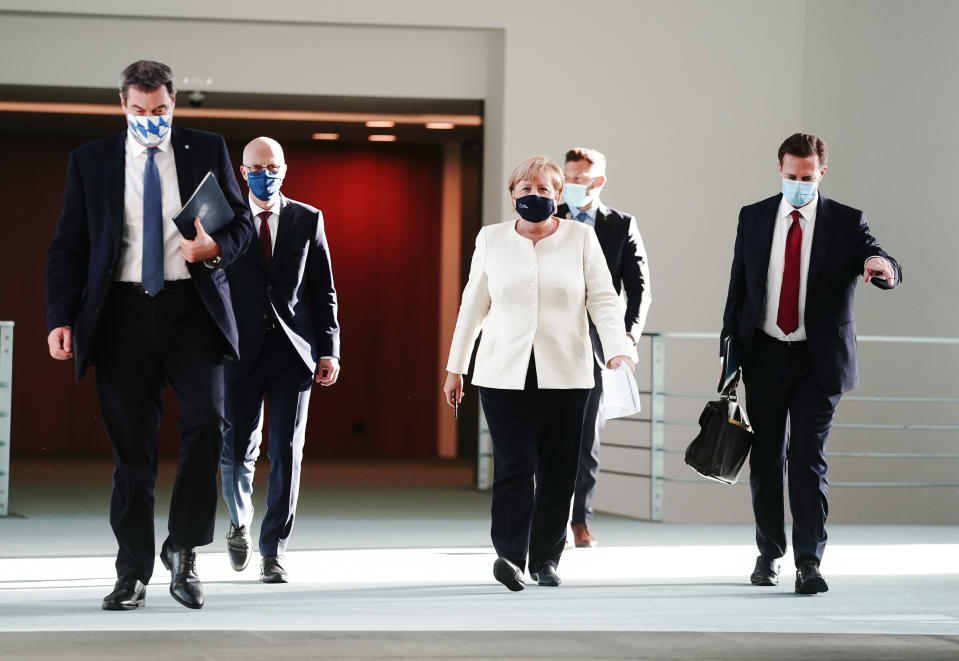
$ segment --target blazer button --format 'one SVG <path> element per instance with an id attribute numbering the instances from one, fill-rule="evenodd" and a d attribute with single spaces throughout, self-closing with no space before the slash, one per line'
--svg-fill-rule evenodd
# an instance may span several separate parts
<path id="1" fill-rule="evenodd" d="M 529 267 L 531 271 L 535 271 L 537 270 L 537 266 L 536 265 L 532 265 Z"/>
<path id="2" fill-rule="evenodd" d="M 531 289 L 535 289 L 536 288 L 536 284 L 535 282 L 531 282 L 529 286 Z"/>

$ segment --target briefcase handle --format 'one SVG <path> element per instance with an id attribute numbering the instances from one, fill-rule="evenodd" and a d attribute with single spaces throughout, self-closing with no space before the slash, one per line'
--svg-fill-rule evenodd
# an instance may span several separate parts
<path id="1" fill-rule="evenodd" d="M 740 382 L 742 374 L 742 369 L 741 367 L 737 369 L 735 374 L 725 389 L 720 394 L 721 399 L 736 402 L 738 398 L 737 393 L 738 386 Z"/>

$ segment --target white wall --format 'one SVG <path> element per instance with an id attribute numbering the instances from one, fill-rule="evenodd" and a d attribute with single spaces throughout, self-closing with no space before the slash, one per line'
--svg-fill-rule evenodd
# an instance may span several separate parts
<path id="1" fill-rule="evenodd" d="M 605 202 L 637 214 L 650 256 L 655 297 L 647 330 L 719 330 L 738 207 L 778 191 L 775 151 L 784 137 L 799 129 L 819 133 L 833 146 L 824 193 L 868 211 L 875 233 L 904 266 L 906 286 L 890 295 L 863 288 L 858 305 L 860 333 L 959 336 L 950 254 L 958 236 L 949 196 L 957 134 L 951 122 L 957 99 L 957 5 L 951 2 L 711 0 L 658 1 L 634 0 L 482 2 L 432 0 L 325 2 L 290 0 L 282 3 L 174 1 L 146 6 L 106 0 L 87 0 L 81 17 L 70 0 L 0 0 L 0 25 L 0 83 L 110 86 L 119 67 L 140 56 L 168 61 L 180 75 L 210 75 L 219 90 L 486 99 L 484 221 L 493 223 L 506 215 L 505 174 L 521 158 L 540 152 L 559 159 L 570 145 L 591 145 L 607 153 L 610 170 Z M 915 351 L 895 346 L 863 348 L 863 394 L 959 394 L 957 352 Z M 834 490 L 833 519 L 959 520 L 956 490 Z M 669 485 L 666 518 L 749 520 L 748 495 L 739 487 Z M 714 347 L 676 344 L 669 353 L 670 387 L 706 391 L 712 382 Z M 956 478 L 958 462 L 843 462 L 833 464 L 845 480 L 890 473 L 909 479 Z M 840 421 L 887 420 L 957 422 L 956 407 L 917 405 L 903 409 L 850 404 L 841 406 Z M 855 434 L 837 431 L 831 447 L 954 447 L 956 435 Z M 611 476 L 600 488 L 599 506 L 636 515 L 642 511 L 645 485 Z M 608 438 L 635 441 L 646 427 L 611 424 Z M 699 402 L 670 402 L 670 415 L 694 419 Z M 623 451 L 604 452 L 608 467 L 635 463 Z M 669 445 L 680 449 L 693 430 L 671 428 Z M 676 455 L 667 462 L 674 474 L 689 475 Z"/>

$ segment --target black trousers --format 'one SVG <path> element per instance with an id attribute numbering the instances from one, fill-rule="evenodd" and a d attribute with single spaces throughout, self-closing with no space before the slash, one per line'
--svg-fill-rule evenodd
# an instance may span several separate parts
<path id="1" fill-rule="evenodd" d="M 108 297 L 98 337 L 95 357 L 98 394 L 102 416 L 113 450 L 115 467 L 109 519 L 119 546 L 116 563 L 118 576 L 135 576 L 147 584 L 152 576 L 155 557 L 154 522 L 154 488 L 157 471 L 157 436 L 162 413 L 162 392 L 167 381 L 178 395 L 180 447 L 168 521 L 168 541 L 174 549 L 198 547 L 212 542 L 217 499 L 216 477 L 223 432 L 223 376 L 222 365 L 225 341 L 203 304 L 191 280 L 169 282 L 155 298 L 140 292 L 137 285 L 115 282 Z"/>
<path id="2" fill-rule="evenodd" d="M 225 411 L 230 424 L 225 436 L 220 466 L 223 495 L 233 522 L 237 525 L 251 526 L 253 517 L 252 497 L 254 472 L 262 440 L 263 404 L 265 398 L 269 405 L 269 428 L 268 455 L 270 466 L 266 496 L 266 511 L 260 527 L 259 548 L 261 555 L 284 555 L 293 527 L 298 496 L 309 405 L 313 377 L 283 330 L 276 326 L 268 332 L 257 359 L 245 375 L 225 383 Z"/>
<path id="3" fill-rule="evenodd" d="M 594 361 L 594 371 L 595 387 L 589 390 L 584 419 L 578 469 L 573 499 L 571 518 L 571 524 L 587 524 L 594 518 L 593 503 L 599 470 L 601 440 L 600 435 L 606 420 L 598 413 L 603 396 L 602 375 L 600 365 Z"/>
<path id="4" fill-rule="evenodd" d="M 535 571 L 547 565 L 558 566 L 566 538 L 566 529 L 577 470 L 584 412 L 588 389 L 538 389 L 534 361 L 531 356 L 524 391 L 480 387 L 482 405 L 490 431 L 494 463 L 491 512 L 491 537 L 496 553 L 524 569 Z"/>
<path id="5" fill-rule="evenodd" d="M 769 558 L 782 557 L 786 552 L 784 501 L 784 476 L 788 474 L 789 503 L 793 521 L 792 535 L 794 559 L 797 563 L 806 558 L 821 561 L 827 538 L 825 526 L 828 513 L 828 487 L 825 446 L 841 394 L 826 393 L 811 367 L 806 342 L 787 344 L 757 330 L 753 345 L 744 356 L 743 364 L 748 414 L 756 436 L 750 456 L 750 482 L 755 520 L 757 545 L 761 554 Z"/>

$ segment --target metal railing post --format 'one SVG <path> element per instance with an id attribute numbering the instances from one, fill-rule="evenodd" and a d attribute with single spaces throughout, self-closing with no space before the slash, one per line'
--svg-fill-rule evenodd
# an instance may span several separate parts
<path id="1" fill-rule="evenodd" d="M 663 520 L 664 463 L 665 435 L 665 338 L 657 334 L 651 337 L 650 437 L 649 479 L 650 497 L 650 521 L 659 522 Z"/>
<path id="2" fill-rule="evenodd" d="M 10 433 L 12 402 L 12 372 L 13 350 L 13 335 L 14 321 L 2 321 L 0 325 L 0 516 L 8 516 L 9 486 Z"/>

